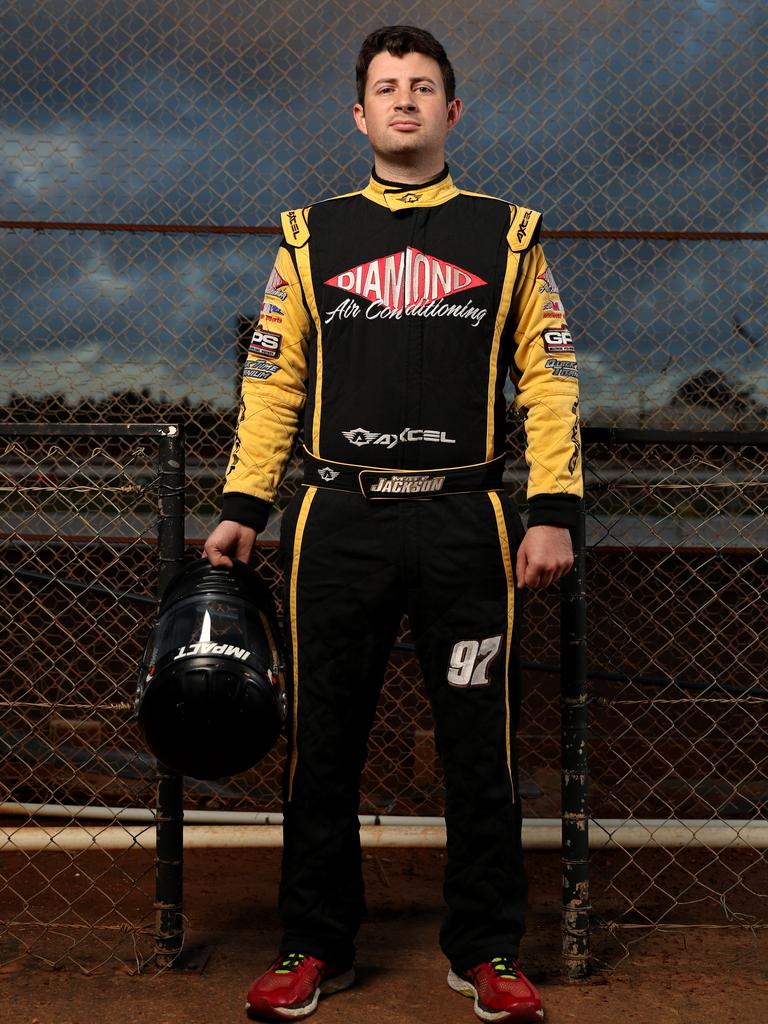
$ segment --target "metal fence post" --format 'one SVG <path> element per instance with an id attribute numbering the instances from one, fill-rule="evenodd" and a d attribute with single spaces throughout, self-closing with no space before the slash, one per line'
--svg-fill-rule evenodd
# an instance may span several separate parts
<path id="1" fill-rule="evenodd" d="M 184 939 L 183 922 L 183 778 L 158 765 L 155 877 L 155 963 L 160 968 L 172 966 L 181 953 Z M 159 564 L 158 597 L 162 595 L 168 583 L 183 562 L 184 548 L 184 491 L 185 481 L 183 428 L 172 424 L 160 439 L 159 454 L 159 504 L 158 555 Z"/>
<path id="2" fill-rule="evenodd" d="M 573 533 L 574 567 L 561 583 L 561 752 L 563 910 L 562 914 L 563 958 L 566 975 L 571 980 L 583 977 L 589 972 L 589 921 L 590 907 L 589 884 L 587 666 L 585 563 L 586 559 L 585 516 L 582 509 L 577 526 Z"/>

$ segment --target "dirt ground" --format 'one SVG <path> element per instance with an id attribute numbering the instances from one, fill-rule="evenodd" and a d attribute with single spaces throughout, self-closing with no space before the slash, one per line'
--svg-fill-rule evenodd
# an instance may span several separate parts
<path id="1" fill-rule="evenodd" d="M 54 971 L 24 957 L 0 968 L 0 1020 L 5 1024 L 140 1024 L 227 1024 L 244 1021 L 244 996 L 250 981 L 271 958 L 278 933 L 275 897 L 279 866 L 278 850 L 246 851 L 189 851 L 185 856 L 185 909 L 189 919 L 189 944 L 207 946 L 210 956 L 203 970 L 131 975 L 125 966 L 107 966 L 95 975 L 84 975 L 73 968 Z M 768 1020 L 768 931 L 718 928 L 657 931 L 632 944 L 630 954 L 621 961 L 617 945 L 598 935 L 596 945 L 605 960 L 602 970 L 585 983 L 569 984 L 560 977 L 559 899 L 560 865 L 557 853 L 529 853 L 527 860 L 531 882 L 529 929 L 522 953 L 524 967 L 543 992 L 547 1021 L 636 1024 L 758 1024 Z M 382 849 L 365 853 L 369 914 L 358 939 L 357 986 L 322 1001 L 313 1019 L 320 1024 L 444 1024 L 476 1021 L 470 1001 L 450 991 L 445 982 L 447 965 L 436 943 L 442 910 L 441 883 L 444 852 Z"/>

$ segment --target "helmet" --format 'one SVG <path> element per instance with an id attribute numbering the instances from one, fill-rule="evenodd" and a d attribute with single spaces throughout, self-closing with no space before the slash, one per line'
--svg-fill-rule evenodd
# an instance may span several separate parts
<path id="1" fill-rule="evenodd" d="M 199 779 L 216 779 L 240 773 L 254 766 L 276 743 L 285 718 L 284 662 L 274 603 L 270 592 L 255 570 L 236 560 L 231 568 L 215 567 L 202 558 L 186 564 L 166 588 L 142 658 L 134 710 L 147 747 L 163 765 L 180 774 Z"/>

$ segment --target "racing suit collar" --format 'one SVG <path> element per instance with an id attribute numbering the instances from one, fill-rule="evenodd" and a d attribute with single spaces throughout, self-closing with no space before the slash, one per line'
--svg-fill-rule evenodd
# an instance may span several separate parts
<path id="1" fill-rule="evenodd" d="M 393 211 L 397 211 L 414 207 L 432 207 L 442 204 L 458 195 L 459 191 L 453 183 L 447 164 L 438 176 L 423 184 L 417 185 L 385 181 L 372 172 L 370 181 L 362 193 L 368 199 Z"/>

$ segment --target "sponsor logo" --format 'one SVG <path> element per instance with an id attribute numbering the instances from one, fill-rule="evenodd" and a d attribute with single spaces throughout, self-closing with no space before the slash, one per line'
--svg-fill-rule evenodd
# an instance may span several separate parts
<path id="1" fill-rule="evenodd" d="M 262 380 L 266 380 L 273 374 L 279 370 L 279 365 L 261 359 L 253 361 L 246 361 L 243 371 L 243 376 L 247 378 L 253 378 Z"/>
<path id="2" fill-rule="evenodd" d="M 283 322 L 283 317 L 266 314 L 261 314 L 259 319 L 267 323 L 271 323 L 276 325 L 281 326 Z"/>
<path id="3" fill-rule="evenodd" d="M 547 267 L 543 274 L 539 275 L 536 279 L 542 282 L 539 288 L 539 294 L 549 294 L 553 296 L 559 295 L 559 289 L 553 276 L 551 269 Z"/>
<path id="4" fill-rule="evenodd" d="M 527 210 L 522 219 L 516 233 L 518 243 L 522 244 L 527 234 L 527 228 L 531 215 L 531 211 Z"/>
<path id="5" fill-rule="evenodd" d="M 443 488 L 445 481 L 445 476 L 418 475 L 408 476 L 393 476 L 380 476 L 369 488 L 370 493 L 379 494 L 418 494 L 439 492 Z"/>
<path id="6" fill-rule="evenodd" d="M 289 226 L 292 232 L 294 241 L 300 233 L 301 229 L 299 225 L 297 216 L 295 211 L 293 210 L 288 211 L 288 218 Z"/>
<path id="7" fill-rule="evenodd" d="M 572 476 L 579 461 L 581 448 L 580 439 L 578 409 L 579 404 L 578 400 L 573 403 L 572 412 L 575 418 L 571 433 L 571 438 L 573 445 L 573 452 L 568 465 L 569 473 Z"/>
<path id="8" fill-rule="evenodd" d="M 203 641 L 180 647 L 173 660 L 176 660 L 187 657 L 213 654 L 218 655 L 232 656 L 241 660 L 245 660 L 251 655 L 250 651 L 233 645 L 223 644 L 207 641 Z"/>
<path id="9" fill-rule="evenodd" d="M 404 203 L 408 204 L 412 204 L 417 202 L 421 200 L 422 196 L 421 194 L 407 193 L 396 197 L 398 201 Z"/>
<path id="10" fill-rule="evenodd" d="M 327 280 L 326 284 L 361 297 L 393 313 L 409 312 L 422 309 L 451 295 L 486 284 L 483 279 L 455 265 L 425 254 L 409 245 L 405 250 L 354 267 Z"/>
<path id="11" fill-rule="evenodd" d="M 323 481 L 330 482 L 336 479 L 340 475 L 338 471 L 333 470 L 331 467 L 326 466 L 318 469 L 318 475 Z"/>
<path id="12" fill-rule="evenodd" d="M 281 317 L 285 316 L 285 311 L 283 307 L 271 302 L 266 301 L 262 303 L 261 310 L 261 315 L 268 314 L 272 314 Z"/>
<path id="13" fill-rule="evenodd" d="M 487 315 L 487 309 L 476 307 L 470 302 L 455 304 L 443 302 L 433 302 L 421 307 L 394 311 L 372 302 L 367 308 L 365 314 L 366 320 L 391 319 L 400 320 L 403 315 L 423 317 L 449 317 L 470 320 L 472 327 L 477 327 Z M 340 304 L 325 315 L 324 323 L 329 324 L 335 319 L 341 320 L 357 317 L 361 311 L 361 306 L 354 299 L 346 298 Z"/>
<path id="14" fill-rule="evenodd" d="M 267 282 L 266 291 L 267 295 L 272 296 L 281 300 L 285 300 L 287 296 L 288 283 L 279 273 L 275 264 Z"/>
<path id="15" fill-rule="evenodd" d="M 235 469 L 239 461 L 239 453 L 241 445 L 240 427 L 245 417 L 246 411 L 245 400 L 241 395 L 239 406 L 239 410 L 236 430 L 232 453 L 228 467 L 226 471 L 227 476 Z"/>
<path id="16" fill-rule="evenodd" d="M 395 447 L 398 442 L 422 442 L 455 444 L 455 439 L 449 439 L 444 431 L 405 427 L 399 434 L 368 431 L 364 428 L 354 428 L 348 431 L 341 431 L 347 441 L 355 446 L 378 445 L 383 445 L 389 448 Z"/>
<path id="17" fill-rule="evenodd" d="M 564 319 L 565 314 L 562 306 L 558 300 L 552 299 L 543 303 L 542 308 L 544 318 Z"/>
<path id="18" fill-rule="evenodd" d="M 551 370 L 553 376 L 576 379 L 579 377 L 577 365 L 574 360 L 563 360 L 554 358 L 550 358 L 545 362 L 545 367 Z"/>
<path id="19" fill-rule="evenodd" d="M 249 342 L 249 354 L 261 355 L 273 358 L 279 357 L 282 336 L 278 333 L 268 332 L 255 328 Z"/>
<path id="20" fill-rule="evenodd" d="M 566 328 L 545 330 L 542 335 L 545 351 L 548 353 L 553 353 L 574 352 L 573 340 L 570 332 Z"/>

